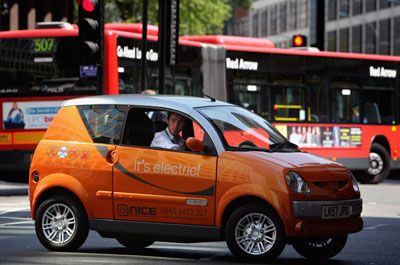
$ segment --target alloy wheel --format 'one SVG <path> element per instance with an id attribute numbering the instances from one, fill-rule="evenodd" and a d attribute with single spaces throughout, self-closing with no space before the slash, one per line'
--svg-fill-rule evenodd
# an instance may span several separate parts
<path id="1" fill-rule="evenodd" d="M 69 241 L 72 237 L 76 231 L 76 219 L 74 214 L 72 210 L 64 204 L 58 203 L 52 205 L 45 210 L 42 220 L 42 229 L 45 236 L 51 243 L 56 244 L 63 244 Z"/>
<path id="2" fill-rule="evenodd" d="M 250 213 L 241 218 L 237 224 L 235 230 L 235 235 L 236 241 L 238 245 L 242 250 L 248 254 L 253 255 L 261 255 L 269 251 L 274 245 L 276 240 L 277 234 L 277 229 L 275 225 L 266 215 L 259 213 Z"/>
<path id="3" fill-rule="evenodd" d="M 378 175 L 382 171 L 384 167 L 384 163 L 382 158 L 378 153 L 372 152 L 369 155 L 369 164 L 368 173 L 372 175 Z"/>

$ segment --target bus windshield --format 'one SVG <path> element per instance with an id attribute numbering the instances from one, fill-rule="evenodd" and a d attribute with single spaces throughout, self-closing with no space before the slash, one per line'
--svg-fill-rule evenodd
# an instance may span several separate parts
<path id="1" fill-rule="evenodd" d="M 0 39 L 0 80 L 0 96 L 7 96 L 62 95 L 93 94 L 96 90 L 96 78 L 95 69 L 86 70 L 80 67 L 81 61 L 79 50 L 79 41 L 77 37 L 58 37 L 52 38 L 44 37 L 42 38 L 10 38 Z"/>
<path id="2" fill-rule="evenodd" d="M 217 129 L 223 141 L 227 146 L 228 150 L 244 151 L 249 150 L 272 151 L 298 151 L 297 146 L 291 143 L 283 136 L 269 123 L 258 115 L 239 107 L 235 106 L 220 106 L 216 107 L 206 107 L 198 109 L 206 118 L 210 120 Z"/>

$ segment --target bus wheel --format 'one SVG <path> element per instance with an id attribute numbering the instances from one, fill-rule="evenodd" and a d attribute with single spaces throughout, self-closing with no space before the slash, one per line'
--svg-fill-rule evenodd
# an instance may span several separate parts
<path id="1" fill-rule="evenodd" d="M 50 250 L 63 251 L 71 251 L 80 247 L 87 238 L 89 230 L 88 220 L 85 212 L 81 204 L 76 200 L 70 197 L 63 195 L 65 196 L 56 196 L 46 199 L 38 208 L 35 220 L 35 228 L 37 236 L 43 246 Z"/>
<path id="2" fill-rule="evenodd" d="M 138 240 L 130 238 L 124 237 L 120 237 L 115 239 L 122 245 L 129 249 L 135 250 L 139 250 L 151 245 L 155 242 L 154 241 L 148 240 Z"/>
<path id="3" fill-rule="evenodd" d="M 329 238 L 325 238 L 309 240 L 303 240 L 299 239 L 293 242 L 293 246 L 296 251 L 301 255 L 309 259 L 314 260 L 325 260 L 330 258 L 338 254 L 344 247 L 347 241 L 347 235 L 342 236 L 338 236 Z"/>
<path id="4" fill-rule="evenodd" d="M 390 158 L 389 154 L 385 148 L 381 144 L 373 143 L 370 150 L 369 159 L 369 166 L 368 171 L 365 176 L 361 176 L 358 180 L 362 183 L 377 184 L 383 181 L 389 174 L 391 168 L 390 163 Z"/>
<path id="5" fill-rule="evenodd" d="M 227 221 L 225 229 L 225 238 L 228 246 L 233 255 L 249 259 L 264 259 L 273 259 L 280 255 L 284 248 L 285 244 L 285 234 L 283 226 L 279 217 L 274 211 L 262 205 L 256 204 L 247 204 L 234 211 Z"/>

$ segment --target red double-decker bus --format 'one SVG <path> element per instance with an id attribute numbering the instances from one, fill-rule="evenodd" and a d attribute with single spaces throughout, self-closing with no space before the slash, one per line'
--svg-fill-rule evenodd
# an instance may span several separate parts
<path id="1" fill-rule="evenodd" d="M 253 111 L 270 121 L 291 141 L 299 146 L 302 150 L 323 156 L 347 165 L 362 182 L 378 183 L 385 179 L 391 169 L 400 168 L 399 155 L 400 141 L 399 132 L 399 82 L 400 57 L 285 49 L 277 49 L 271 41 L 252 38 L 225 36 L 188 36 L 179 38 L 178 63 L 165 69 L 165 94 L 172 94 L 201 96 L 206 95 L 237 104 Z M 0 78 L 5 81 L 0 83 L 2 125 L 0 132 L 0 167 L 15 167 L 15 163 L 22 163 L 21 170 L 28 167 L 31 153 L 47 127 L 62 100 L 72 97 L 101 93 L 110 94 L 141 93 L 141 24 L 106 24 L 105 31 L 104 91 L 98 91 L 95 77 L 82 68 L 78 46 L 78 31 L 75 25 L 60 29 L 42 29 L 5 32 L 0 33 Z M 158 89 L 158 57 L 157 28 L 149 26 L 148 31 L 148 41 L 146 78 L 147 88 Z M 24 124 L 18 123 L 21 118 L 18 109 L 22 111 Z"/>

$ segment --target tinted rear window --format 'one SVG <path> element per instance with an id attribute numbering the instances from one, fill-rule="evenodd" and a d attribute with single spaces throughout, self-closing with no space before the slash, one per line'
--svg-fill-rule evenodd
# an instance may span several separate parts
<path id="1" fill-rule="evenodd" d="M 119 144 L 121 140 L 121 132 L 123 127 L 123 123 L 126 111 L 126 106 L 112 105 L 92 105 L 90 106 L 78 106 L 78 109 L 86 127 L 90 135 L 95 143 L 114 144 Z"/>

